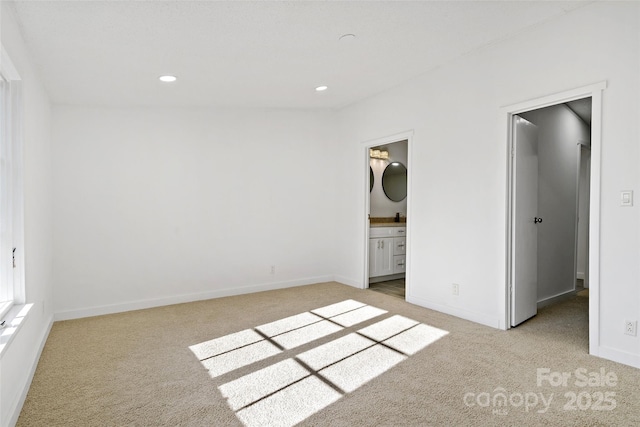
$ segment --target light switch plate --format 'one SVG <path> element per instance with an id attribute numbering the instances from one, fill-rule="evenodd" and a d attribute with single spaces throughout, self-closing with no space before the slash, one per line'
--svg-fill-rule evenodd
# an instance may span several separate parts
<path id="1" fill-rule="evenodd" d="M 620 205 L 624 207 L 629 207 L 633 206 L 633 191 L 629 190 L 627 191 L 621 191 L 621 200 Z"/>

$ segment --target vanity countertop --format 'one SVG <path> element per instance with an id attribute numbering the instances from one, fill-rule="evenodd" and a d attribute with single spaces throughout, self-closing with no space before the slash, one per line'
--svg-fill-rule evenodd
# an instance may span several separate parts
<path id="1" fill-rule="evenodd" d="M 406 222 L 371 222 L 370 225 L 371 228 L 386 227 L 406 227 Z"/>

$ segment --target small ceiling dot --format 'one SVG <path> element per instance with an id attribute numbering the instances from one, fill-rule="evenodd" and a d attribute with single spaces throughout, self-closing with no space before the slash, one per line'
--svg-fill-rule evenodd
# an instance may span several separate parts
<path id="1" fill-rule="evenodd" d="M 319 92 L 324 91 L 328 89 L 328 86 L 324 85 L 320 86 L 319 86 L 314 89 Z"/>
<path id="2" fill-rule="evenodd" d="M 343 35 L 339 37 L 339 41 L 348 41 L 353 40 L 357 37 L 355 36 L 357 35 L 350 33 L 346 34 L 343 34 Z"/>

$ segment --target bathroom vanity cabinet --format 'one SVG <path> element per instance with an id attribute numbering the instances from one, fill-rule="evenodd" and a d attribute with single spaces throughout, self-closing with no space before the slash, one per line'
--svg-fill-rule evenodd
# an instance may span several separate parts
<path id="1" fill-rule="evenodd" d="M 406 227 L 370 227 L 369 250 L 369 278 L 405 273 L 406 268 Z"/>

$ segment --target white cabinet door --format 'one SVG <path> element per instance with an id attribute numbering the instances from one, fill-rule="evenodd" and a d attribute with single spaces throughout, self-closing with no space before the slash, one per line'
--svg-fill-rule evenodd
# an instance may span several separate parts
<path id="1" fill-rule="evenodd" d="M 379 240 L 381 240 L 381 244 L 380 257 L 381 255 L 379 275 L 386 275 L 393 274 L 394 266 L 393 257 L 394 251 L 393 238 L 384 238 Z"/>
<path id="2" fill-rule="evenodd" d="M 369 270 L 369 276 L 374 277 L 393 274 L 394 268 L 394 238 L 375 238 L 369 240 L 369 251 L 370 255 Z"/>

